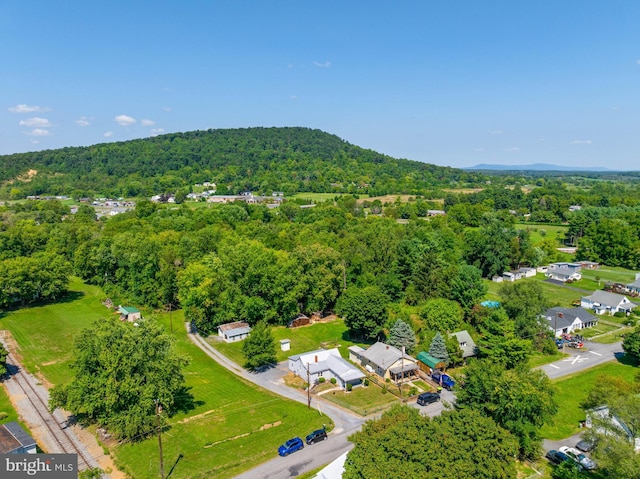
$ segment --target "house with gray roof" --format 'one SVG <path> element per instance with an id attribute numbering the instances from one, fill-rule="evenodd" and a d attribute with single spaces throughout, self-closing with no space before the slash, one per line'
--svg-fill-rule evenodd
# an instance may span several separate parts
<path id="1" fill-rule="evenodd" d="M 629 441 L 633 446 L 636 453 L 640 451 L 640 437 L 637 437 L 623 420 L 615 414 L 611 412 L 608 406 L 604 405 L 587 411 L 585 426 L 591 428 L 604 435 L 612 435 L 620 437 Z"/>
<path id="2" fill-rule="evenodd" d="M 635 277 L 635 281 L 631 283 L 625 285 L 630 294 L 640 295 L 640 273 L 636 273 Z"/>
<path id="3" fill-rule="evenodd" d="M 367 371 L 375 373 L 385 379 L 396 381 L 413 376 L 418 368 L 417 360 L 395 347 L 381 342 L 378 342 L 368 348 L 358 353 L 358 358 L 361 364 Z"/>
<path id="4" fill-rule="evenodd" d="M 365 375 L 361 370 L 341 357 L 339 350 L 335 348 L 327 350 L 320 349 L 288 357 L 288 364 L 289 370 L 310 383 L 318 382 L 319 378 L 322 377 L 328 380 L 335 378 L 337 384 L 346 389 L 348 384 L 355 386 L 360 384 Z"/>
<path id="5" fill-rule="evenodd" d="M 582 307 L 569 308 L 557 307 L 546 309 L 543 316 L 550 330 L 554 331 L 555 337 L 560 337 L 564 334 L 571 334 L 582 329 L 598 325 L 598 318 Z"/>
<path id="6" fill-rule="evenodd" d="M 449 336 L 457 339 L 459 346 L 462 351 L 463 360 L 464 359 L 478 355 L 477 354 L 477 347 L 474 341 L 466 329 L 458 332 L 450 333 Z"/>
<path id="7" fill-rule="evenodd" d="M 17 422 L 13 421 L 0 425 L 0 454 L 36 454 L 36 442 Z"/>
<path id="8" fill-rule="evenodd" d="M 553 263 L 548 265 L 545 275 L 546 276 L 551 279 L 563 282 L 572 281 L 576 281 L 581 279 L 581 265 L 577 263 L 559 262 L 561 263 Z"/>
<path id="9" fill-rule="evenodd" d="M 223 324 L 218 326 L 218 336 L 222 338 L 224 341 L 229 343 L 243 340 L 247 338 L 250 334 L 251 328 L 247 322 L 241 321 L 237 321 L 235 322 Z"/>
<path id="10" fill-rule="evenodd" d="M 601 290 L 597 290 L 592 295 L 581 298 L 581 307 L 585 309 L 592 310 L 597 314 L 601 315 L 606 313 L 611 314 L 618 312 L 622 312 L 629 314 L 637 305 L 629 300 L 626 296 Z"/>

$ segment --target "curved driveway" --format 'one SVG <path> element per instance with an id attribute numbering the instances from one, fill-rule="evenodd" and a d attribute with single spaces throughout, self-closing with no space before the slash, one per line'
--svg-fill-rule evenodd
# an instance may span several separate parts
<path id="1" fill-rule="evenodd" d="M 240 475 L 235 479 L 281 479 L 297 477 L 304 472 L 322 467 L 353 447 L 353 444 L 348 441 L 348 436 L 359 429 L 366 420 L 346 410 L 311 396 L 311 406 L 322 414 L 329 416 L 334 422 L 335 428 L 329 435 L 328 440 L 315 444 L 284 458 L 278 457 L 260 465 Z M 195 332 L 190 330 L 190 326 L 187 322 L 188 337 L 201 349 L 214 360 L 234 373 L 270 391 L 292 400 L 307 404 L 307 395 L 303 392 L 285 385 L 282 378 L 288 371 L 286 364 L 281 363 L 264 371 L 255 373 L 249 372 L 242 368 L 215 349 Z"/>

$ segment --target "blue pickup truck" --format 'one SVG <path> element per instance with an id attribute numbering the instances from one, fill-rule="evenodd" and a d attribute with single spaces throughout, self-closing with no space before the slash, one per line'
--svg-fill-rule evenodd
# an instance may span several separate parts
<path id="1" fill-rule="evenodd" d="M 439 370 L 435 369 L 431 374 L 431 378 L 441 386 L 450 391 L 455 385 L 455 381 L 448 375 Z"/>

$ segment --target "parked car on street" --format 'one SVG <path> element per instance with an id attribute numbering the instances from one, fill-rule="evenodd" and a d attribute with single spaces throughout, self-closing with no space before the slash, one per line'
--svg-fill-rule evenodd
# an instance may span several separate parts
<path id="1" fill-rule="evenodd" d="M 436 402 L 440 400 L 440 395 L 436 393 L 430 392 L 424 392 L 419 395 L 417 399 L 417 404 L 421 406 L 422 406 Z"/>
<path id="2" fill-rule="evenodd" d="M 313 444 L 320 441 L 326 440 L 327 438 L 326 430 L 324 429 L 320 429 L 314 431 L 306 436 L 306 444 L 309 445 Z"/>
<path id="3" fill-rule="evenodd" d="M 304 448 L 304 443 L 298 436 L 287 441 L 277 449 L 280 456 L 286 456 L 292 453 Z"/>
<path id="4" fill-rule="evenodd" d="M 551 450 L 546 453 L 546 458 L 551 462 L 557 465 L 562 463 L 565 462 L 573 462 L 572 459 L 562 452 L 555 450 Z"/>
<path id="5" fill-rule="evenodd" d="M 592 470 L 596 468 L 597 464 L 592 460 L 584 454 L 580 452 L 576 449 L 571 447 L 563 446 L 558 449 L 564 453 L 577 463 L 587 470 Z"/>
<path id="6" fill-rule="evenodd" d="M 595 443 L 590 441 L 585 440 L 581 440 L 576 444 L 576 448 L 581 451 L 585 452 L 589 452 L 593 450 L 595 446 Z"/>

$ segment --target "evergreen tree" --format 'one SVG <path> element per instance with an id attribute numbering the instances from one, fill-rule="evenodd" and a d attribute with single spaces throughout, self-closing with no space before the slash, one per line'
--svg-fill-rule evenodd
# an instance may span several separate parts
<path id="1" fill-rule="evenodd" d="M 440 359 L 446 363 L 450 362 L 449 361 L 449 355 L 447 351 L 446 342 L 442 336 L 438 331 L 431 342 L 429 349 L 429 354 L 435 358 Z"/>
<path id="2" fill-rule="evenodd" d="M 242 349 L 246 359 L 245 367 L 251 370 L 255 370 L 263 366 L 276 364 L 276 353 L 275 342 L 270 329 L 265 322 L 259 322 L 252 330 L 248 338 L 244 342 Z"/>
<path id="3" fill-rule="evenodd" d="M 403 346 L 407 352 L 411 352 L 415 348 L 416 340 L 415 334 L 410 325 L 406 322 L 400 319 L 391 326 L 387 343 L 401 350 Z"/>

